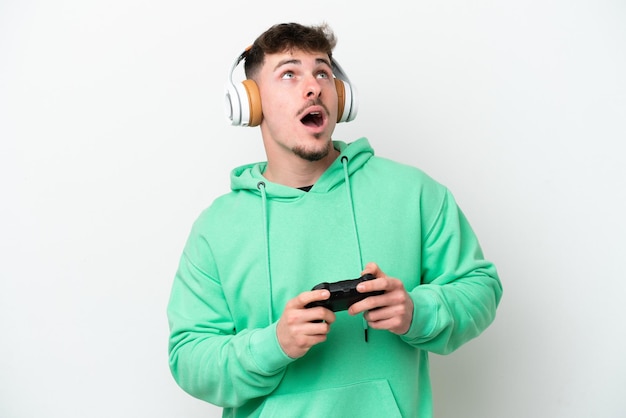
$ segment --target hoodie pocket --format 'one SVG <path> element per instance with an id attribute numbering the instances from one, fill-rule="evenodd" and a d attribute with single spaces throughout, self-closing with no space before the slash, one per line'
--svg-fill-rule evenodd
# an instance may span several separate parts
<path id="1" fill-rule="evenodd" d="M 315 391 L 272 396 L 265 401 L 260 416 L 261 418 L 270 417 L 295 417 L 299 418 L 310 417 L 371 417 L 400 418 L 401 414 L 388 382 L 384 380 L 376 380 L 351 385 Z"/>

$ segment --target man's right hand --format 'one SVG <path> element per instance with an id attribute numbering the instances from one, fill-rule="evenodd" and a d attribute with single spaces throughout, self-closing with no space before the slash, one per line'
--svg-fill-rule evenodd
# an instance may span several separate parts
<path id="1" fill-rule="evenodd" d="M 316 301 L 325 300 L 330 297 L 330 292 L 325 289 L 304 292 L 287 302 L 285 309 L 277 325 L 277 336 L 280 346 L 287 355 L 292 358 L 299 358 L 305 355 L 312 346 L 325 341 L 330 330 L 331 325 L 336 319 L 335 313 L 330 310 L 323 307 L 306 308 L 305 306 L 310 303 Z"/>

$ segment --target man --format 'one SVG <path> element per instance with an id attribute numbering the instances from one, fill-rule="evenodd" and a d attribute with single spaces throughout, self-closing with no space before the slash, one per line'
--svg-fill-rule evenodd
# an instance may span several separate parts
<path id="1" fill-rule="evenodd" d="M 170 367 L 177 382 L 190 395 L 224 407 L 224 416 L 355 417 L 432 417 L 432 403 L 427 352 L 448 353 L 480 334 L 493 320 L 503 290 L 494 265 L 483 258 L 479 243 L 449 191 L 420 170 L 377 157 L 365 137 L 349 144 L 331 139 L 337 120 L 350 120 L 344 114 L 350 84 L 333 77 L 341 70 L 331 56 L 336 40 L 328 26 L 305 26 L 291 23 L 272 26 L 244 53 L 246 74 L 245 92 L 250 102 L 250 115 L 230 115 L 235 124 L 259 124 L 268 162 L 245 165 L 231 172 L 231 192 L 215 200 L 196 220 L 183 253 L 173 285 L 168 311 L 170 326 Z M 316 305 L 330 298 L 328 289 L 310 290 L 319 283 L 355 279 L 368 272 L 376 278 L 362 282 L 357 289 L 361 293 L 380 291 L 338 312 Z M 234 89 L 229 100 L 238 101 Z"/>

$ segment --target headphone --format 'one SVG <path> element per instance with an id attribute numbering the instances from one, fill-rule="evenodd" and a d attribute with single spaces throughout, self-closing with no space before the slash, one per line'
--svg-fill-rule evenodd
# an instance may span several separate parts
<path id="1" fill-rule="evenodd" d="M 233 64 L 228 77 L 225 94 L 225 113 L 232 126 L 258 126 L 261 122 L 263 117 L 260 94 L 257 85 L 253 80 L 247 79 L 239 83 L 233 82 L 233 74 L 238 65 L 244 60 L 247 55 L 250 48 L 241 53 Z M 338 109 L 337 122 L 345 122 L 352 121 L 356 116 L 358 108 L 356 97 L 356 92 L 354 87 L 337 61 L 331 58 L 331 66 L 336 79 L 334 79 L 338 97 Z"/>

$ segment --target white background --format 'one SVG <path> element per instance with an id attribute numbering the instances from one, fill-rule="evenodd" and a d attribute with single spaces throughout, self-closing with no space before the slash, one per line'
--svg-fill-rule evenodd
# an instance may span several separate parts
<path id="1" fill-rule="evenodd" d="M 506 290 L 495 323 L 481 336 L 447 357 L 431 356 L 437 417 L 626 417 L 626 291 L 625 258 L 626 172 L 623 147 L 626 136 L 626 5 L 622 0 L 437 1 L 386 1 L 374 7 L 366 2 L 202 1 L 1 1 L 0 15 L 0 418 L 64 417 L 218 417 L 220 409 L 190 397 L 176 386 L 167 369 L 167 322 L 165 311 L 171 283 L 190 225 L 201 210 L 229 188 L 229 170 L 237 165 L 264 159 L 258 129 L 229 127 L 223 113 L 223 85 L 234 58 L 266 28 L 277 22 L 330 23 L 340 40 L 334 54 L 359 90 L 360 113 L 355 122 L 338 126 L 334 138 L 349 141 L 367 135 L 378 154 L 419 166 L 451 189 L 477 232 L 487 256 L 497 263 Z"/>

